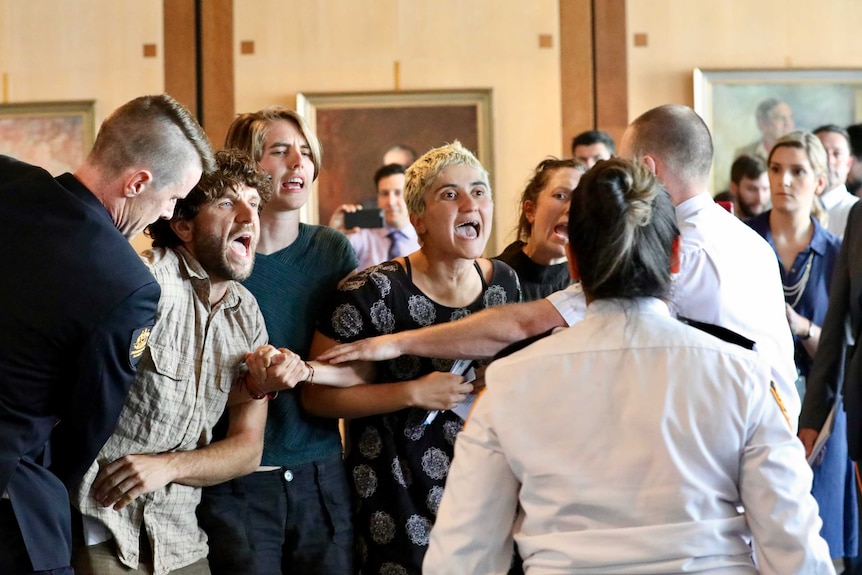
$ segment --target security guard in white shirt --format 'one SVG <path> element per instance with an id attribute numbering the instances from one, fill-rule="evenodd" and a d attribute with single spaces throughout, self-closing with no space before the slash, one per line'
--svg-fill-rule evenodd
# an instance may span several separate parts
<path id="1" fill-rule="evenodd" d="M 517 542 L 527 574 L 646 573 L 834 574 L 810 487 L 812 476 L 802 449 L 770 387 L 770 366 L 756 352 L 719 339 L 672 318 L 665 300 L 671 285 L 671 269 L 679 265 L 680 241 L 670 198 L 644 164 L 614 158 L 599 164 L 585 176 L 573 196 L 569 222 L 571 271 L 581 281 L 588 305 L 586 319 L 489 366 L 486 388 L 458 439 L 455 455 L 423 568 L 424 574 L 506 574 L 511 561 L 513 540 Z"/>

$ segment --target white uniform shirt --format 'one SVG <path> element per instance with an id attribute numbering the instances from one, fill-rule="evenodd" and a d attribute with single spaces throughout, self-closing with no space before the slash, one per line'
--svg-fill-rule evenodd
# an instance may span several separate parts
<path id="1" fill-rule="evenodd" d="M 792 575 L 834 573 L 827 545 L 819 535 L 821 523 L 810 491 L 812 476 L 801 445 L 788 426 L 768 386 L 769 367 L 755 352 L 727 343 L 672 319 L 665 303 L 655 299 L 605 301 L 591 303 L 585 320 L 492 364 L 487 370 L 487 386 L 456 442 L 455 455 L 423 567 L 425 575 L 506 574 L 511 559 L 513 535 L 528 574 L 644 574 L 694 572 Z"/>
<path id="2" fill-rule="evenodd" d="M 681 233 L 680 272 L 673 284 L 670 296 L 673 311 L 679 316 L 724 327 L 754 341 L 758 349 L 771 364 L 775 382 L 795 431 L 801 404 L 795 385 L 796 373 L 793 342 L 786 316 L 778 262 L 771 248 L 757 233 L 715 203 L 709 195 L 704 192 L 676 206 L 677 224 Z M 581 288 L 573 286 L 547 297 L 570 326 L 584 317 L 585 305 Z"/>
<path id="3" fill-rule="evenodd" d="M 820 199 L 828 215 L 827 229 L 842 239 L 843 237 L 850 209 L 859 199 L 859 198 L 849 193 L 845 185 L 841 185 L 828 191 L 823 192 Z"/>

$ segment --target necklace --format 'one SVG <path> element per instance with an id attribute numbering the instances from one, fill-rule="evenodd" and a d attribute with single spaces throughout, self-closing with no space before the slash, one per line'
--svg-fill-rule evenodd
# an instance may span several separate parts
<path id="1" fill-rule="evenodd" d="M 814 252 L 809 247 L 809 255 L 803 272 L 798 282 L 789 286 L 783 283 L 783 288 L 785 299 L 793 309 L 799 302 L 808 282 L 812 265 Z M 795 298 L 792 303 L 788 302 L 791 298 Z"/>

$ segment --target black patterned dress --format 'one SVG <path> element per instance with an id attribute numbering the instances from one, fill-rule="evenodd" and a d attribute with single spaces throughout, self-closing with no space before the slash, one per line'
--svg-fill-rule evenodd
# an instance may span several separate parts
<path id="1" fill-rule="evenodd" d="M 348 425 L 349 446 L 347 457 L 348 472 L 353 480 L 356 512 L 354 516 L 358 570 L 365 575 L 404 575 L 421 573 L 421 563 L 427 548 L 430 529 L 435 519 L 453 454 L 454 442 L 463 422 L 457 415 L 444 410 L 429 424 L 424 424 L 428 411 L 408 407 L 393 413 L 354 419 Z M 489 285 L 483 278 L 483 292 L 474 302 L 460 309 L 436 304 L 413 284 L 408 259 L 406 270 L 396 263 L 389 262 L 367 269 L 343 284 L 319 327 L 322 333 L 341 342 L 353 341 L 373 336 L 409 330 L 459 319 L 484 308 L 520 301 L 520 291 L 517 276 L 506 263 L 493 260 L 493 276 Z M 377 382 L 407 381 L 435 371 L 450 371 L 453 360 L 403 356 L 398 359 L 378 362 Z"/>

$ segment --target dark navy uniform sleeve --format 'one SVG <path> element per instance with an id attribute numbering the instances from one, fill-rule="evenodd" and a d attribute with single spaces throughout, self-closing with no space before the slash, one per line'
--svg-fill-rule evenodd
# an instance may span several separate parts
<path id="1" fill-rule="evenodd" d="M 155 280 L 132 293 L 104 318 L 91 334 L 88 341 L 83 342 L 76 366 L 69 372 L 75 374 L 76 381 L 70 381 L 70 392 L 67 405 L 60 407 L 64 413 L 54 430 L 51 442 L 51 470 L 71 489 L 77 485 L 114 429 L 130 387 L 135 377 L 135 366 L 146 344 L 146 340 L 154 323 L 160 292 L 158 284 Z"/>

